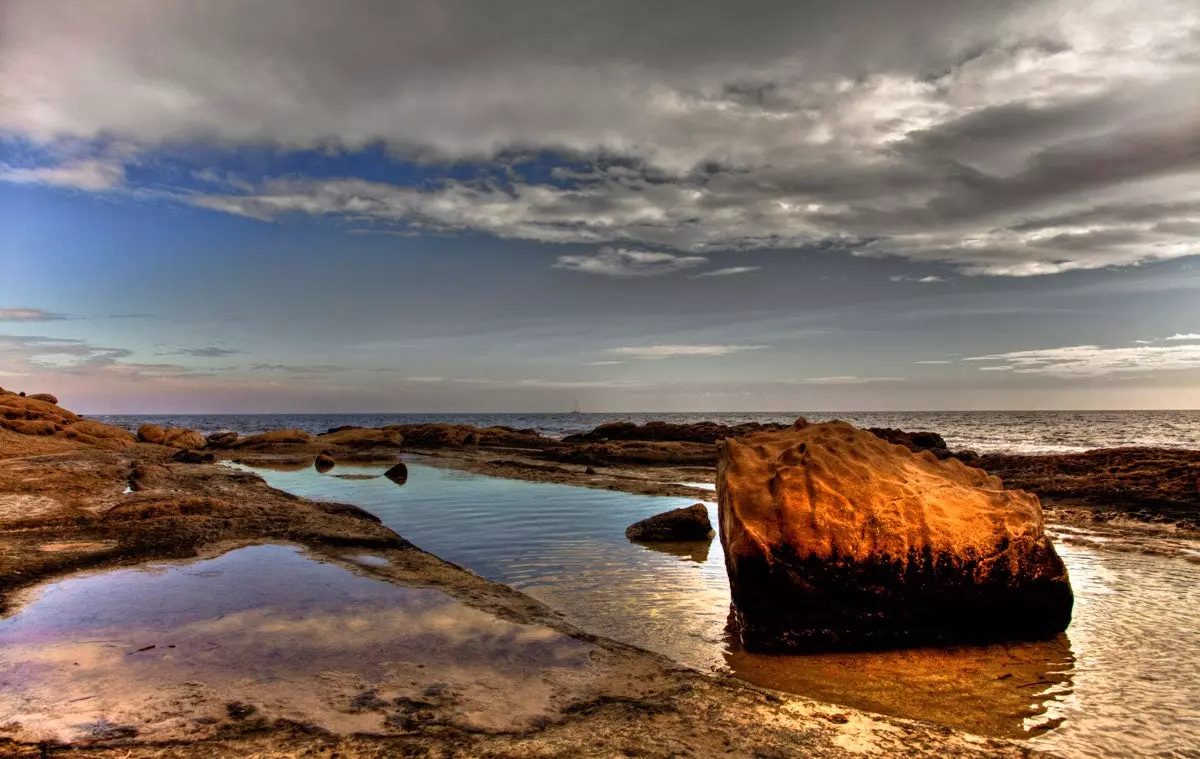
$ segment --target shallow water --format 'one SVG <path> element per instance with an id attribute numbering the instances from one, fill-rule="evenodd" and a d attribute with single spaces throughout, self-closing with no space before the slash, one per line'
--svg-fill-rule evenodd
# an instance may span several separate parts
<path id="1" fill-rule="evenodd" d="M 23 594 L 21 610 L 0 621 L 0 730 L 24 741 L 69 741 L 129 737 L 158 740 L 207 736 L 232 715 L 301 720 L 338 732 L 402 730 L 406 720 L 435 717 L 478 730 L 527 728 L 569 690 L 563 686 L 581 679 L 593 647 L 544 627 L 516 624 L 464 605 L 436 589 L 403 587 L 362 576 L 345 567 L 314 560 L 295 547 L 266 545 L 239 549 L 213 559 L 94 573 L 47 584 Z M 363 564 L 378 564 L 380 556 L 352 557 Z"/>
<path id="2" fill-rule="evenodd" d="M 929 720 L 985 734 L 1028 738 L 1065 756 L 1195 756 L 1200 742 L 1200 567 L 1185 540 L 1141 537 L 1132 540 L 1070 528 L 1060 530 L 1059 549 L 1070 570 L 1076 597 L 1075 619 L 1066 634 L 1051 642 L 980 647 L 816 656 L 761 656 L 740 651 L 725 637 L 729 595 L 720 542 L 647 546 L 629 543 L 622 532 L 632 522 L 691 501 L 476 476 L 410 462 L 409 482 L 401 488 L 385 479 L 345 480 L 308 470 L 293 472 L 261 471 L 273 485 L 308 497 L 357 503 L 424 549 L 537 597 L 589 630 L 663 653 L 698 669 L 725 670 L 758 684 L 874 711 Z M 1139 548 L 1161 543 L 1172 546 L 1166 557 L 1104 547 Z M 332 474 L 376 471 L 339 466 Z"/>
<path id="3" fill-rule="evenodd" d="M 1040 453 L 1081 451 L 1098 448 L 1125 446 L 1151 446 L 1200 448 L 1200 410 L 1150 411 L 997 411 L 819 412 L 791 411 L 769 412 L 706 412 L 684 413 L 649 412 L 569 414 L 321 414 L 243 415 L 117 415 L 96 417 L 102 421 L 135 430 L 142 422 L 183 426 L 207 432 L 228 429 L 247 434 L 273 429 L 300 428 L 316 434 L 341 425 L 376 427 L 394 424 L 445 422 L 483 426 L 500 425 L 535 429 L 554 438 L 589 430 L 602 423 L 625 420 L 640 423 L 657 420 L 679 423 L 710 421 L 733 425 L 748 422 L 790 423 L 800 415 L 817 422 L 840 418 L 861 427 L 890 427 L 911 430 L 932 430 L 941 434 L 953 450 L 970 449 L 980 452 Z"/>

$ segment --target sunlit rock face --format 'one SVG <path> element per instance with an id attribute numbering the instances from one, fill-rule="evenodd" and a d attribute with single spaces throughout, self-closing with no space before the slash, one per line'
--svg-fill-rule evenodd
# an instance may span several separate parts
<path id="1" fill-rule="evenodd" d="M 1004 489 L 999 479 L 954 460 L 940 461 L 927 452 L 917 454 L 843 422 L 809 425 L 799 421 L 794 429 L 725 440 L 721 445 L 718 472 L 719 526 L 731 588 L 735 628 L 747 648 L 761 650 L 828 650 L 1048 637 L 1064 630 L 1070 621 L 1073 597 L 1064 565 L 1043 530 L 1043 516 L 1036 495 Z"/>

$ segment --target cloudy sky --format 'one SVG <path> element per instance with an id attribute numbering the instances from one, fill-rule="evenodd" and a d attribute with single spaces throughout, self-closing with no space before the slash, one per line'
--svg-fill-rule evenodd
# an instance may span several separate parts
<path id="1" fill-rule="evenodd" d="M 1 0 L 0 5 L 0 386 L 57 393 L 69 406 L 92 412 L 243 411 L 495 411 L 772 410 L 1200 407 L 1200 5 L 1193 0 L 848 0 L 630 1 L 574 3 L 551 0 L 254 0 Z"/>

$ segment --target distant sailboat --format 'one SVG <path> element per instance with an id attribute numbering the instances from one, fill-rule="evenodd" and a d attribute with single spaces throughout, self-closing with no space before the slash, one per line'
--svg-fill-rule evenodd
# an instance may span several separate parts
<path id="1" fill-rule="evenodd" d="M 572 416 L 581 415 L 582 413 L 579 406 L 578 400 L 576 400 L 573 409 L 568 413 Z"/>

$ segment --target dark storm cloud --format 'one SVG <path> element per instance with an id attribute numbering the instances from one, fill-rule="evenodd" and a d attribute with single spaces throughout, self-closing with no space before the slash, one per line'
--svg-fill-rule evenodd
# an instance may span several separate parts
<path id="1" fill-rule="evenodd" d="M 271 221 L 289 214 L 328 215 L 401 233 L 475 231 L 508 238 L 631 249 L 668 248 L 682 254 L 751 248 L 843 248 L 867 255 L 949 262 L 968 274 L 1033 275 L 1197 254 L 1193 225 L 1200 222 L 1200 77 L 1196 76 L 1200 9 L 1192 0 L 1100 5 L 1086 0 L 861 0 L 857 2 L 615 2 L 574 4 L 546 0 L 366 2 L 69 2 L 17 0 L 4 5 L 0 82 L 8 97 L 0 128 L 43 142 L 106 135 L 121 145 L 98 156 L 74 156 L 59 166 L 0 166 L 0 180 L 106 190 L 123 185 L 129 155 L 184 141 L 350 149 L 381 143 L 396 155 L 428 161 L 493 160 L 502 167 L 519 156 L 553 153 L 570 162 L 546 185 L 511 172 L 504 182 L 468 182 L 444 176 L 414 188 L 355 178 L 282 177 L 254 183 L 228 178 L 207 193 L 176 196 L 201 207 Z M 614 267 L 572 253 L 588 266 Z"/>

